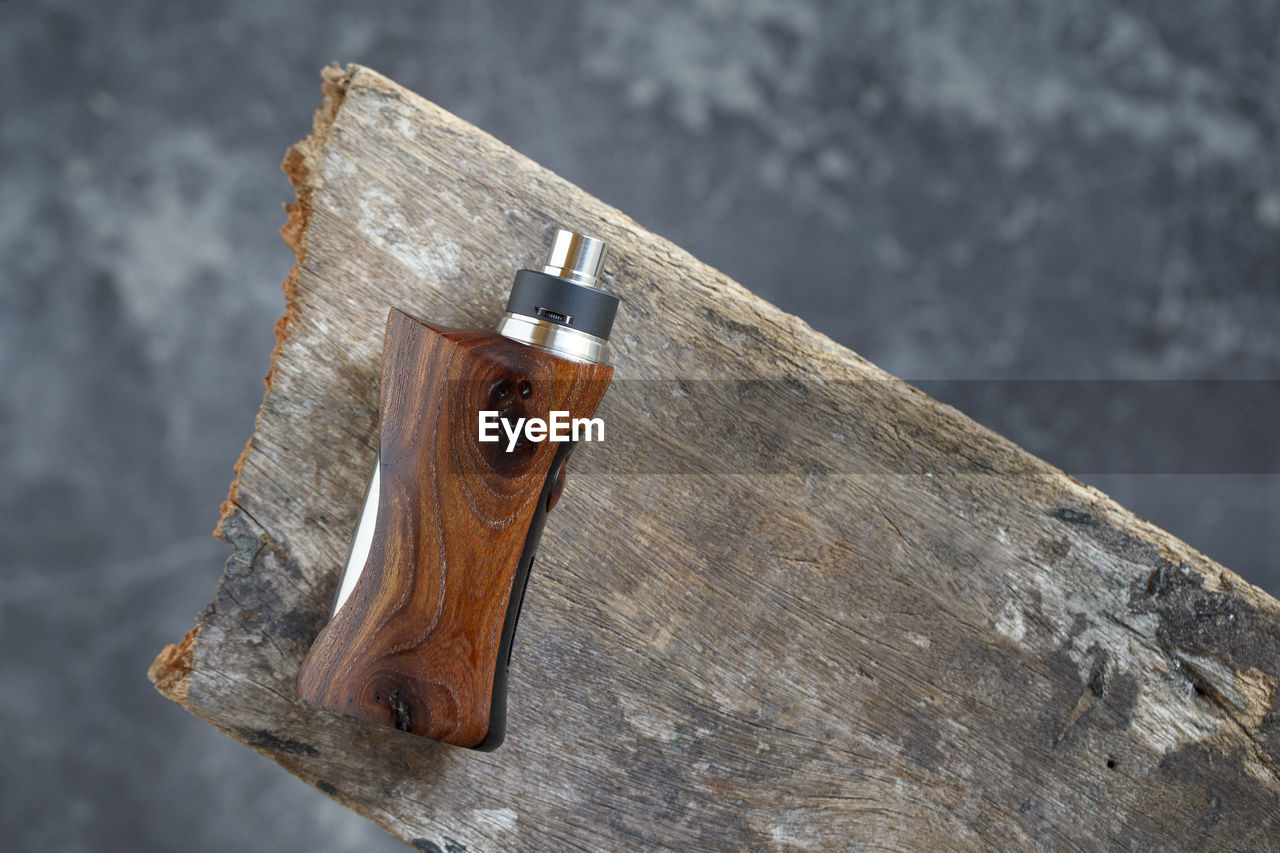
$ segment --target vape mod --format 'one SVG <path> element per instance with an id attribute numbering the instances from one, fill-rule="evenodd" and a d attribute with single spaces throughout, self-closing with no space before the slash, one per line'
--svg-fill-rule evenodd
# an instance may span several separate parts
<path id="1" fill-rule="evenodd" d="M 614 369 L 608 364 L 607 342 L 619 299 L 601 288 L 598 278 L 607 244 L 563 229 L 557 233 L 546 267 L 517 272 L 505 313 L 496 330 L 457 330 L 430 325 L 392 308 L 384 341 L 380 411 L 380 450 L 331 617 L 304 659 L 298 681 L 299 697 L 332 710 L 459 746 L 490 750 L 501 744 L 505 733 L 507 668 L 524 590 L 546 515 L 560 497 L 572 441 L 480 441 L 480 413 L 495 412 L 506 423 L 558 413 L 590 419 L 606 392 Z"/>

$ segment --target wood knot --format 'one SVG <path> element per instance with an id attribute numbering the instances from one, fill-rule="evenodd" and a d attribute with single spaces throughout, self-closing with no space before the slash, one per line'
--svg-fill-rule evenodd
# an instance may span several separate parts
<path id="1" fill-rule="evenodd" d="M 409 703 L 398 695 L 399 690 L 393 689 L 388 694 L 388 703 L 394 715 L 395 726 L 398 730 L 407 732 L 412 730 L 412 721 Z"/>

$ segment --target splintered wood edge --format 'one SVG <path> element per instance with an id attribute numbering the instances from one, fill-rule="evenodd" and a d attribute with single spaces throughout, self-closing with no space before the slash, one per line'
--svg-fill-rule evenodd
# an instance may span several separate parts
<path id="1" fill-rule="evenodd" d="M 295 201 L 286 204 L 287 220 L 281 228 L 282 239 L 295 252 L 295 262 L 282 284 L 285 297 L 285 310 L 274 326 L 275 342 L 267 374 L 264 378 L 264 402 L 272 387 L 278 359 L 298 314 L 296 287 L 297 279 L 307 258 L 305 237 L 310 221 L 313 197 L 323 182 L 321 170 L 324 148 L 358 66 L 350 65 L 343 69 L 335 63 L 322 70 L 322 102 L 314 115 L 312 133 L 288 149 L 281 168 L 288 176 L 296 194 Z M 213 535 L 228 542 L 223 529 L 224 522 L 238 506 L 237 501 L 240 474 L 253 442 L 263 410 L 261 406 L 254 422 L 254 432 L 247 441 L 233 469 L 234 476 L 227 497 L 221 505 L 220 517 Z"/>
<path id="2" fill-rule="evenodd" d="M 264 402 L 272 387 L 278 358 L 297 316 L 296 281 L 307 255 L 305 236 L 310 222 L 312 198 L 322 182 L 323 151 L 334 123 L 344 101 L 352 78 L 360 66 L 350 65 L 343 69 L 336 63 L 322 69 L 322 102 L 314 114 L 312 133 L 289 148 L 281 165 L 295 190 L 295 200 L 285 205 L 287 219 L 280 229 L 283 240 L 295 252 L 295 262 L 282 283 L 285 299 L 284 312 L 274 324 L 275 342 L 268 371 L 264 378 Z M 160 693 L 180 705 L 186 706 L 198 637 L 204 623 L 203 616 L 178 644 L 168 644 L 162 649 L 148 669 L 147 675 Z M 221 505 L 219 519 L 212 534 L 230 544 L 225 527 L 227 520 L 240 508 L 237 502 L 240 474 L 253 442 L 263 410 L 261 405 L 254 421 L 254 429 L 233 467 L 233 477 L 227 497 Z"/>

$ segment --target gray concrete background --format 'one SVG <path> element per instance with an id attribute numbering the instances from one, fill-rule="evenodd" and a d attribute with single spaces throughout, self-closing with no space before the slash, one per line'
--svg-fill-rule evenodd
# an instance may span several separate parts
<path id="1" fill-rule="evenodd" d="M 1234 411 L 1206 431 L 1183 429 L 1195 406 L 1149 418 L 1141 410 L 1086 424 L 1042 384 L 985 380 L 1095 380 L 1087 394 L 1109 401 L 1109 380 L 1280 379 L 1280 65 L 1280 4 L 1273 2 L 893 2 L 499 3 L 101 2 L 0 2 L 0 294 L 0 716 L 8 742 L 0 776 L 0 835 L 7 850 L 400 850 L 390 838 L 157 696 L 142 675 L 158 647 L 181 636 L 209 598 L 227 548 L 208 537 L 238 453 L 253 425 L 291 256 L 276 234 L 292 191 L 277 166 L 286 147 L 306 133 L 318 96 L 318 67 L 334 59 L 371 65 L 508 142 L 898 375 L 937 383 L 932 390 L 1088 480 L 1266 588 L 1280 593 L 1279 488 L 1272 439 L 1208 468 L 1193 463 L 1206 441 L 1233 446 Z M 1126 447 L 1154 451 L 1141 465 L 1126 466 Z"/>

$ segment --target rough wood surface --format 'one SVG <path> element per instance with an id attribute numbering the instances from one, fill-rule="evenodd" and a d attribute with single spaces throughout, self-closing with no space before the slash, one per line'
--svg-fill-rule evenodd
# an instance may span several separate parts
<path id="1" fill-rule="evenodd" d="M 284 234 L 298 252 L 262 407 L 218 530 L 235 547 L 212 605 L 189 637 L 160 656 L 151 674 L 165 695 L 421 849 L 894 848 L 1266 849 L 1280 844 L 1280 714 L 1277 710 L 1280 605 L 1230 572 L 998 436 L 882 372 L 511 149 L 366 68 L 330 69 L 314 132 L 285 161 L 299 192 Z M 616 379 L 601 408 L 607 442 L 579 449 L 563 501 L 550 518 L 524 608 L 511 675 L 508 742 L 497 753 L 477 754 L 335 715 L 295 699 L 297 667 L 324 622 L 373 460 L 380 340 L 388 305 L 451 327 L 482 327 L 496 320 L 514 269 L 535 264 L 557 224 L 600 235 L 613 245 L 608 284 L 625 299 L 614 334 Z"/>

